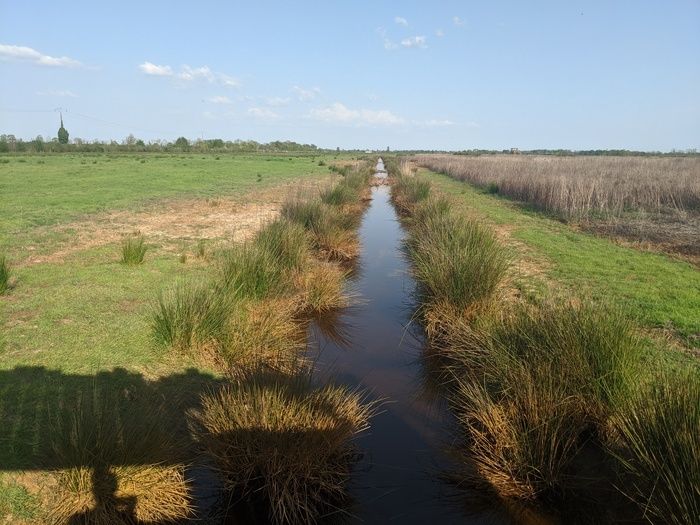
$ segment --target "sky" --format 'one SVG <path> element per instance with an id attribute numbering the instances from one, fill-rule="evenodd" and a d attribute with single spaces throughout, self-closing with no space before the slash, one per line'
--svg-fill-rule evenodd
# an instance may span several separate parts
<path id="1" fill-rule="evenodd" d="M 331 148 L 411 149 L 534 148 L 669 150 L 700 147 L 700 1 L 616 0 L 586 1 L 332 1 L 180 2 L 151 0 L 110 2 L 0 0 L 0 131 L 27 139 L 55 137 L 60 107 L 71 138 L 123 140 L 130 133 L 141 139 L 209 138 L 296 141 Z"/>

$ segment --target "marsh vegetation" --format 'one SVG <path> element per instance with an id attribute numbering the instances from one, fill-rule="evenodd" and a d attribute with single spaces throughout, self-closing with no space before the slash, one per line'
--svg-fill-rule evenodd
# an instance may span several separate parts
<path id="1" fill-rule="evenodd" d="M 420 155 L 415 158 L 420 165 L 485 189 L 490 193 L 500 195 L 554 215 L 569 222 L 581 223 L 588 230 L 637 242 L 645 242 L 657 245 L 668 251 L 691 257 L 696 263 L 700 254 L 700 160 L 697 156 L 683 157 L 644 157 L 497 155 L 470 156 L 448 155 Z"/>
<path id="2" fill-rule="evenodd" d="M 427 182 L 415 176 L 410 164 L 391 163 L 389 170 L 396 180 L 392 196 L 410 231 L 406 249 L 413 262 L 420 303 L 418 315 L 428 334 L 430 354 L 443 391 L 460 424 L 464 468 L 454 475 L 459 487 L 482 487 L 503 497 L 540 508 L 555 509 L 565 521 L 607 522 L 630 518 L 630 502 L 639 505 L 634 520 L 662 516 L 672 523 L 691 523 L 699 504 L 697 451 L 700 441 L 696 428 L 698 413 L 694 392 L 700 380 L 700 368 L 692 358 L 672 365 L 665 361 L 658 343 L 644 338 L 631 320 L 617 308 L 585 297 L 551 297 L 547 300 L 514 299 L 508 292 L 510 252 L 485 225 L 476 224 L 448 201 L 426 188 Z M 664 489 L 657 492 L 656 483 L 663 483 Z"/>

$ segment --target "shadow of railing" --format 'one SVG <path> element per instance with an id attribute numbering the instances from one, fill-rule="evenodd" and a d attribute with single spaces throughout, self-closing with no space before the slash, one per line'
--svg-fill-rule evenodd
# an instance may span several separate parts
<path id="1" fill-rule="evenodd" d="M 187 413 L 197 407 L 202 393 L 217 386 L 219 381 L 213 376 L 192 369 L 155 380 L 148 380 L 141 374 L 118 369 L 93 375 L 69 374 L 40 367 L 20 367 L 0 372 L 0 471 L 57 471 L 65 473 L 61 481 L 84 494 L 92 494 L 92 503 L 76 505 L 73 514 L 69 504 L 60 514 L 70 523 L 89 523 L 98 521 L 99 512 L 126 523 L 155 523 L 159 520 L 138 520 L 134 511 L 137 500 L 118 494 L 117 477 L 141 467 L 143 473 L 151 467 L 165 484 L 178 482 L 185 489 L 175 494 L 174 504 L 188 505 L 189 496 L 183 468 L 193 459 L 193 443 L 187 428 Z"/>

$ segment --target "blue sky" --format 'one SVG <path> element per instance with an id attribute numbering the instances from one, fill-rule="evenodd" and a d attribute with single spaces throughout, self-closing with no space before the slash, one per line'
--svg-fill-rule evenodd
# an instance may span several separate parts
<path id="1" fill-rule="evenodd" d="M 62 106 L 71 137 L 121 140 L 130 133 L 144 139 L 209 138 L 300 141 L 325 147 L 466 149 L 473 148 L 627 148 L 647 150 L 700 147 L 700 1 L 636 1 L 388 2 L 384 1 L 246 2 L 82 2 L 24 2 L 0 0 L 0 131 L 26 138 L 55 136 L 58 118 L 51 110 Z"/>

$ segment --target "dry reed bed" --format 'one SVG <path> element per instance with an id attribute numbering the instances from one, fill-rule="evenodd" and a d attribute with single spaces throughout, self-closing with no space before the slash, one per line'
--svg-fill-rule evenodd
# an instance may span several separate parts
<path id="1" fill-rule="evenodd" d="M 653 213 L 686 212 L 700 213 L 700 157 L 564 157 L 521 155 L 466 156 L 444 155 L 419 155 L 415 159 L 420 165 L 462 181 L 466 181 L 567 219 L 607 216 L 619 216 L 628 211 L 639 211 Z"/>
<path id="2" fill-rule="evenodd" d="M 427 359 L 461 426 L 463 468 L 454 475 L 460 487 L 483 487 L 507 499 L 555 508 L 566 522 L 590 521 L 602 523 L 618 520 L 630 505 L 638 504 L 635 518 L 687 524 L 700 514 L 700 387 L 700 371 L 697 367 L 682 371 L 670 370 L 649 356 L 648 348 L 624 314 L 585 300 L 572 299 L 566 302 L 510 303 L 503 300 L 502 288 L 510 256 L 490 230 L 459 215 L 444 198 L 432 196 L 429 183 L 413 176 L 407 163 L 388 162 L 387 166 L 394 179 L 392 198 L 410 231 L 406 246 L 418 284 L 419 317 L 428 335 Z"/>
<path id="3" fill-rule="evenodd" d="M 355 256 L 357 243 L 354 232 L 363 211 L 371 169 L 360 165 L 342 170 L 342 180 L 316 197 L 286 203 L 282 216 L 264 227 L 254 238 L 209 256 L 214 270 L 209 281 L 176 283 L 161 294 L 151 316 L 154 340 L 173 352 L 186 353 L 220 370 L 223 385 L 202 396 L 200 408 L 190 413 L 188 425 L 191 435 L 177 438 L 175 428 L 182 428 L 182 421 L 166 421 L 154 413 L 146 417 L 115 417 L 115 401 L 110 397 L 98 406 L 83 402 L 75 414 L 57 418 L 57 425 L 70 426 L 56 433 L 63 438 L 54 446 L 54 453 L 70 457 L 77 466 L 60 472 L 60 489 L 50 516 L 54 522 L 117 523 L 133 518 L 150 522 L 175 522 L 193 517 L 192 499 L 184 468 L 193 458 L 185 454 L 193 438 L 200 453 L 219 475 L 225 489 L 264 506 L 272 523 L 311 523 L 343 501 L 345 486 L 355 454 L 353 437 L 367 428 L 372 409 L 360 393 L 330 384 L 318 386 L 312 382 L 310 364 L 304 359 L 305 329 L 309 314 L 325 312 L 348 304 L 344 284 L 346 272 L 340 264 Z M 124 461 L 122 456 L 143 450 L 144 461 Z M 162 458 L 158 464 L 148 464 L 147 457 Z"/>

